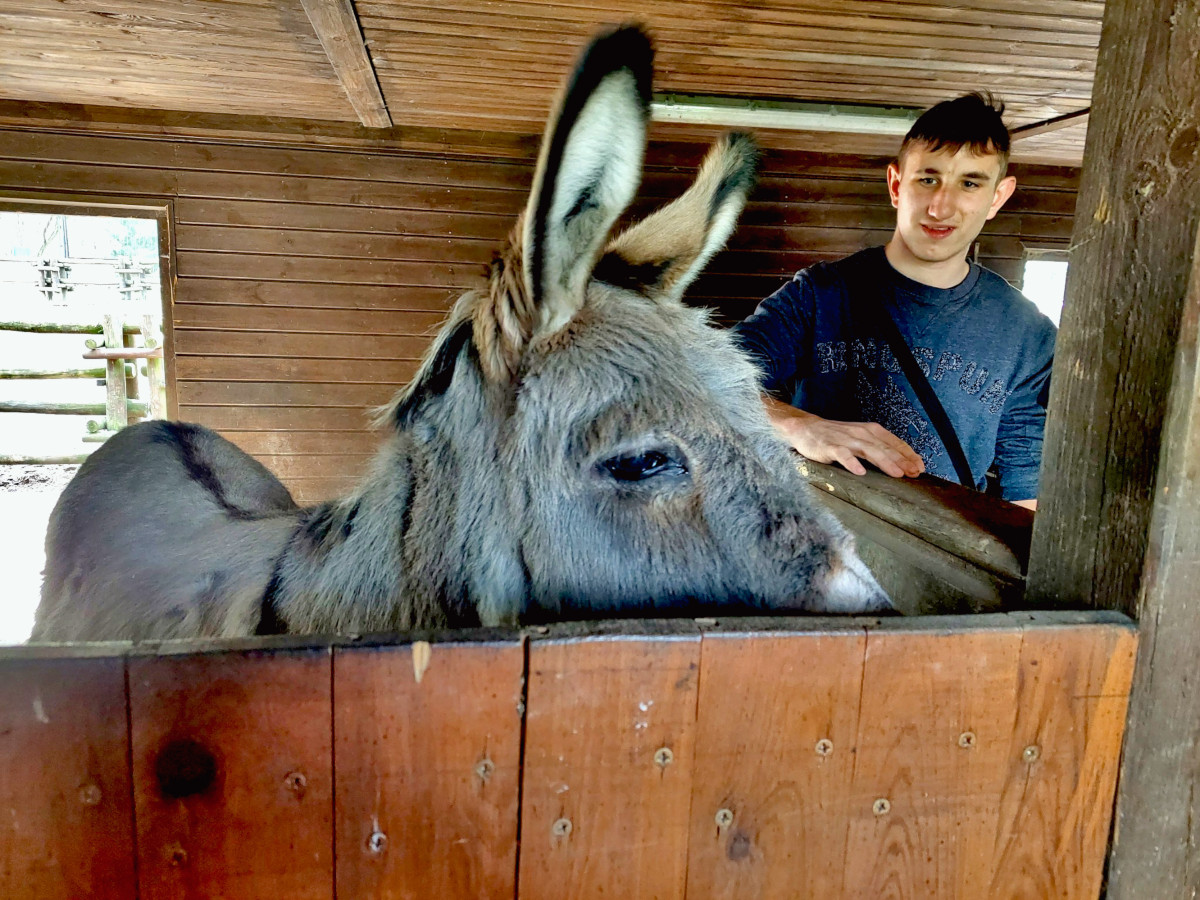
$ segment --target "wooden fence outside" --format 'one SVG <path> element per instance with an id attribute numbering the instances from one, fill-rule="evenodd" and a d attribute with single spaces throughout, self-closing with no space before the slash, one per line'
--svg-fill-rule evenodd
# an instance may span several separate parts
<path id="1" fill-rule="evenodd" d="M 1133 623 L 1118 613 L 1098 612 L 883 619 L 782 619 L 606 623 L 516 632 L 469 632 L 409 641 L 259 639 L 221 644 L 30 646 L 0 651 L 0 896 L 7 898 L 325 898 L 836 897 L 1095 898 L 1099 893 L 1136 639 Z"/>
<path id="2" fill-rule="evenodd" d="M 128 424 L 131 418 L 166 418 L 167 410 L 162 331 L 155 316 L 144 315 L 137 325 L 123 323 L 117 315 L 105 314 L 101 325 L 53 323 L 0 322 L 0 331 L 40 334 L 100 334 L 102 339 L 86 339 L 82 360 L 103 362 L 103 368 L 51 369 L 44 370 L 0 369 L 0 380 L 95 379 L 102 381 L 106 389 L 106 403 L 27 402 L 0 400 L 0 412 L 79 415 L 94 415 L 100 418 L 88 422 L 83 442 L 102 442 Z M 49 463 L 82 462 L 88 454 L 30 458 L 0 455 L 0 463 Z M 144 360 L 149 397 L 140 401 L 136 364 Z M 142 346 L 135 346 L 136 335 L 142 335 Z"/>

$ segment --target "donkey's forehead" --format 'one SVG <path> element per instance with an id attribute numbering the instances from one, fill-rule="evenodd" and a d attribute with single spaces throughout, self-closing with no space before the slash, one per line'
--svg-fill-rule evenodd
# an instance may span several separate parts
<path id="1" fill-rule="evenodd" d="M 758 387 L 756 370 L 734 345 L 730 335 L 707 324 L 707 313 L 675 303 L 661 303 L 595 282 L 583 309 L 563 331 L 532 346 L 525 371 L 535 389 L 557 394 L 565 389 L 572 395 L 568 406 L 583 415 L 629 396 L 652 400 L 659 395 L 665 405 L 676 405 L 682 400 L 699 400 L 719 407 L 710 411 L 740 420 L 747 406 L 756 406 Z"/>

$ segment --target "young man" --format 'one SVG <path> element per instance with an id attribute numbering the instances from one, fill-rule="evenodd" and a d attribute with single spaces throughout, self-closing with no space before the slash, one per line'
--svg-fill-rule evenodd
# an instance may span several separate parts
<path id="1" fill-rule="evenodd" d="M 1045 409 L 1056 328 L 1035 306 L 999 276 L 968 260 L 968 252 L 986 221 L 992 219 L 1015 190 L 1015 177 L 1006 174 L 1010 138 L 1001 118 L 1003 107 L 984 94 L 969 94 L 934 106 L 921 116 L 905 138 L 896 161 L 887 168 L 888 189 L 898 219 L 888 244 L 800 271 L 734 330 L 762 370 L 769 415 L 786 440 L 805 457 L 821 462 L 838 462 L 855 474 L 864 474 L 863 459 L 896 478 L 928 473 L 958 482 L 953 462 L 877 324 L 883 309 L 891 316 L 951 421 L 977 487 L 984 488 L 986 471 L 995 464 L 1003 498 L 1035 509 Z"/>

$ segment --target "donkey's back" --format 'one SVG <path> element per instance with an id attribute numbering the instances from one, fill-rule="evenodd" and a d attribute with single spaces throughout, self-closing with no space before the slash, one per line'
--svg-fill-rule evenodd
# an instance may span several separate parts
<path id="1" fill-rule="evenodd" d="M 64 491 L 52 513 L 46 537 L 47 565 L 32 639 L 83 640 L 102 636 L 125 639 L 186 637 L 201 634 L 227 637 L 254 631 L 272 571 L 301 513 L 284 486 L 262 465 L 224 439 L 203 428 L 190 424 L 156 421 L 133 426 L 118 433 L 88 459 Z"/>

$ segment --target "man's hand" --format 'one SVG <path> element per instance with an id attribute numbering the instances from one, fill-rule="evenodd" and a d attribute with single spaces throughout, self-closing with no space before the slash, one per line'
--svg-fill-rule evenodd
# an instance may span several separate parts
<path id="1" fill-rule="evenodd" d="M 876 423 L 850 423 L 828 420 L 796 408 L 764 395 L 768 417 L 786 442 L 807 458 L 820 463 L 837 462 L 854 474 L 863 475 L 867 471 L 859 459 L 868 461 L 892 477 L 916 477 L 925 471 L 923 460 L 909 445 Z"/>

